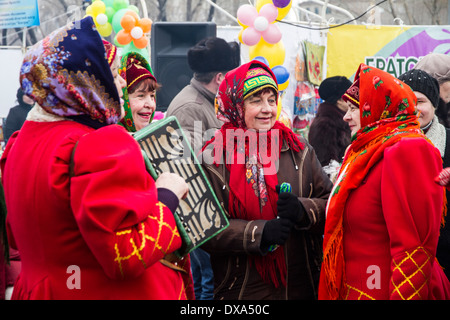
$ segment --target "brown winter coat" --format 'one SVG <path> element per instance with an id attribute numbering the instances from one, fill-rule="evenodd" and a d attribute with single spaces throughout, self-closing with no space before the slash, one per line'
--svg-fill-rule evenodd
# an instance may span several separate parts
<path id="1" fill-rule="evenodd" d="M 277 174 L 279 183 L 287 182 L 291 184 L 293 193 L 297 194 L 307 213 L 307 223 L 295 226 L 284 246 L 287 270 L 287 287 L 276 288 L 271 284 L 264 283 L 254 266 L 249 265 L 248 255 L 262 255 L 260 247 L 262 234 L 266 220 L 260 220 L 249 221 L 238 219 L 230 219 L 230 226 L 202 247 L 210 253 L 215 282 L 215 299 L 315 299 L 317 295 L 317 288 L 322 256 L 322 237 L 324 229 L 326 203 L 332 187 L 332 183 L 322 169 L 313 149 L 304 139 L 305 150 L 295 153 L 285 143 L 281 151 L 279 169 Z M 224 165 L 205 164 L 212 162 L 208 155 L 212 151 L 204 150 L 203 167 L 219 200 L 227 213 L 229 187 L 228 189 L 229 173 Z"/>

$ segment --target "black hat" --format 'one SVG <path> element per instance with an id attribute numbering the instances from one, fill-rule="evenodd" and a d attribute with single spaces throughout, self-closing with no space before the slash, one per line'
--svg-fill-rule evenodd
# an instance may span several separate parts
<path id="1" fill-rule="evenodd" d="M 434 78 L 428 73 L 422 70 L 418 69 L 413 69 L 404 73 L 397 78 L 410 86 L 412 90 L 420 92 L 426 96 L 430 101 L 436 109 L 439 104 L 439 86 L 438 81 Z"/>
<path id="2" fill-rule="evenodd" d="M 334 104 L 339 100 L 346 91 L 352 84 L 352 82 L 344 76 L 334 76 L 324 79 L 318 88 L 319 95 L 322 99 L 329 103 Z"/>
<path id="3" fill-rule="evenodd" d="M 200 40 L 194 47 L 189 48 L 187 57 L 189 66 L 195 73 L 205 73 L 217 71 L 229 71 L 239 66 L 240 62 L 240 48 L 237 42 L 230 42 L 228 43 L 223 39 L 215 37 L 211 37 Z"/>

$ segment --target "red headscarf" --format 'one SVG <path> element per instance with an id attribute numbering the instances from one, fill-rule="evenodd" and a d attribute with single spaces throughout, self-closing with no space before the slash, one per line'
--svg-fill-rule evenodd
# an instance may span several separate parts
<path id="1" fill-rule="evenodd" d="M 243 106 L 244 98 L 244 84 L 248 79 L 257 75 L 270 75 L 270 82 L 261 83 L 261 87 L 268 86 L 273 88 L 276 84 L 275 76 L 269 67 L 258 61 L 252 61 L 227 73 L 219 88 L 216 100 L 216 108 L 217 118 L 225 122 L 214 138 L 205 144 L 203 150 L 210 144 L 214 144 L 215 161 L 217 165 L 224 160 L 222 157 L 226 150 L 225 164 L 230 174 L 229 188 L 230 187 L 228 210 L 231 217 L 250 221 L 257 219 L 271 220 L 277 217 L 277 205 L 278 195 L 275 189 L 278 182 L 276 171 L 272 170 L 275 160 L 278 164 L 281 147 L 284 140 L 296 153 L 304 147 L 292 131 L 279 121 L 268 131 L 257 131 L 248 129 L 245 123 Z M 255 265 L 259 273 L 265 281 L 270 281 L 278 286 L 277 269 L 281 281 L 285 286 L 286 270 L 283 248 L 281 248 L 264 256 L 252 256 L 251 260 Z M 263 69 L 265 72 L 255 72 L 255 69 Z M 252 88 L 252 93 L 257 92 L 259 88 Z"/>
<path id="2" fill-rule="evenodd" d="M 343 250 L 343 214 L 347 199 L 351 191 L 357 188 L 372 167 L 382 158 L 385 149 L 405 137 L 418 137 L 426 139 L 419 126 L 415 109 L 417 102 L 416 96 L 408 86 L 388 73 L 373 67 L 361 64 L 356 74 L 354 83 L 347 91 L 342 98 L 360 107 L 361 128 L 352 138 L 352 142 L 345 156 L 340 173 L 329 199 L 324 236 L 324 258 L 321 272 L 319 288 L 319 299 L 341 299 L 344 293 L 345 285 L 345 266 Z"/>

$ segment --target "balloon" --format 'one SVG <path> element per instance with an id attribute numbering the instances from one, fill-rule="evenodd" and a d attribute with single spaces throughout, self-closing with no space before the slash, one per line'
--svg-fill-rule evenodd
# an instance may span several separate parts
<path id="1" fill-rule="evenodd" d="M 253 26 L 253 22 L 256 18 L 258 15 L 257 9 L 249 4 L 245 4 L 240 6 L 237 12 L 237 19 L 243 24 L 249 26 Z"/>
<path id="2" fill-rule="evenodd" d="M 279 84 L 278 85 L 278 89 L 279 91 L 283 91 L 287 88 L 289 84 L 289 80 L 286 81 L 286 82 Z"/>
<path id="3" fill-rule="evenodd" d="M 128 11 L 128 9 L 124 8 L 126 9 L 121 9 L 117 11 L 116 12 L 113 17 L 112 22 L 112 26 L 115 33 L 118 33 L 122 28 L 121 23 L 120 23 L 122 18 Z"/>
<path id="4" fill-rule="evenodd" d="M 129 5 L 129 1 L 127 0 L 113 0 L 113 8 L 117 11 L 121 10 L 122 9 L 127 9 Z"/>
<path id="5" fill-rule="evenodd" d="M 108 37 L 112 32 L 112 28 L 111 24 L 107 22 L 106 24 L 100 25 L 97 26 L 97 29 L 100 35 L 104 37 Z"/>
<path id="6" fill-rule="evenodd" d="M 124 14 L 120 22 L 120 24 L 124 30 L 130 31 L 136 24 L 136 19 L 132 16 L 126 13 L 127 14 Z"/>
<path id="7" fill-rule="evenodd" d="M 267 59 L 262 56 L 258 56 L 252 59 L 255 60 L 256 60 L 261 62 L 267 65 L 268 67 L 269 65 L 269 61 L 268 63 Z"/>
<path id="8" fill-rule="evenodd" d="M 273 22 L 277 18 L 278 14 L 278 10 L 273 4 L 269 3 L 261 7 L 258 11 L 260 16 L 263 16 L 267 18 L 267 20 Z"/>
<path id="9" fill-rule="evenodd" d="M 238 40 L 242 43 L 244 44 L 244 42 L 242 38 L 243 31 L 246 29 L 241 29 L 238 34 Z"/>
<path id="10" fill-rule="evenodd" d="M 86 15 L 89 16 L 93 16 L 92 7 L 92 5 L 89 5 L 86 9 Z"/>
<path id="11" fill-rule="evenodd" d="M 105 13 L 108 18 L 108 22 L 111 23 L 112 23 L 113 17 L 116 12 L 112 7 L 108 7 L 108 5 L 105 10 Z"/>
<path id="12" fill-rule="evenodd" d="M 273 25 L 275 24 L 270 24 L 268 28 L 262 34 L 262 36 L 267 43 L 273 44 L 277 43 L 281 40 L 282 36 L 282 34 L 278 27 L 279 26 Z"/>
<path id="13" fill-rule="evenodd" d="M 249 46 L 253 46 L 257 44 L 260 40 L 261 39 L 261 35 L 255 28 L 251 27 L 249 27 L 244 30 L 242 34 L 242 39 L 243 43 Z"/>
<path id="14" fill-rule="evenodd" d="M 109 7 L 112 8 L 113 6 L 113 1 L 115 0 L 103 0 L 104 3 L 107 9 Z"/>
<path id="15" fill-rule="evenodd" d="M 108 23 L 108 18 L 106 14 L 102 13 L 101 13 L 96 16 L 95 20 L 98 25 L 106 25 L 104 24 Z"/>
<path id="16" fill-rule="evenodd" d="M 90 5 L 92 10 L 91 12 L 93 16 L 96 16 L 101 13 L 104 13 L 106 8 L 105 3 L 104 5 L 103 1 L 95 1 Z"/>
<path id="17" fill-rule="evenodd" d="M 139 14 L 139 10 L 137 6 L 133 5 L 129 5 L 128 8 L 129 9 L 137 13 L 138 14 Z"/>
<path id="18" fill-rule="evenodd" d="M 249 48 L 249 54 L 250 60 L 257 56 L 262 56 L 266 58 L 271 68 L 278 65 L 283 65 L 285 58 L 285 48 L 282 40 L 275 44 L 270 44 L 263 40 L 262 38 L 261 41 L 254 46 Z"/>
<path id="19" fill-rule="evenodd" d="M 281 113 L 282 107 L 281 98 L 280 96 L 278 97 L 277 112 L 276 119 L 278 120 Z"/>
<path id="20" fill-rule="evenodd" d="M 144 33 L 149 33 L 151 31 L 152 21 L 151 19 L 147 18 L 143 18 L 139 20 L 138 25 L 140 27 L 141 27 Z"/>
<path id="21" fill-rule="evenodd" d="M 269 22 L 266 18 L 262 16 L 258 16 L 254 21 L 253 23 L 253 27 L 258 31 L 260 32 L 264 31 L 268 28 L 269 24 Z"/>
<path id="22" fill-rule="evenodd" d="M 291 0 L 287 6 L 282 8 L 278 7 L 278 14 L 276 18 L 276 20 L 281 20 L 287 15 L 290 10 L 292 5 L 292 1 Z M 273 0 L 257 0 L 256 4 L 255 5 L 257 11 L 259 12 L 259 11 L 264 5 L 269 4 L 275 4 L 271 1 Z"/>
<path id="23" fill-rule="evenodd" d="M 139 39 L 143 36 L 143 32 L 142 28 L 138 27 L 133 27 L 130 32 L 131 35 L 134 40 Z"/>
<path id="24" fill-rule="evenodd" d="M 145 48 L 141 49 L 137 48 L 132 42 L 127 45 L 122 47 L 122 56 L 126 55 L 126 53 L 131 52 L 136 52 L 140 54 L 147 59 L 148 62 L 150 58 L 150 56 L 147 49 Z"/>
<path id="25" fill-rule="evenodd" d="M 122 45 L 126 45 L 130 43 L 132 40 L 132 38 L 129 32 L 125 32 L 124 30 L 120 30 L 117 34 L 116 39 L 117 37 L 117 42 Z"/>
<path id="26" fill-rule="evenodd" d="M 146 47 L 148 43 L 148 41 L 147 37 L 142 37 L 138 39 L 134 39 L 133 42 L 135 46 L 139 49 L 142 49 Z"/>
<path id="27" fill-rule="evenodd" d="M 282 84 L 289 80 L 289 77 L 290 75 L 288 71 L 284 66 L 279 65 L 274 67 L 273 66 L 272 70 L 276 78 L 278 85 Z"/>
<path id="28" fill-rule="evenodd" d="M 273 3 L 275 7 L 282 8 L 283 8 L 289 5 L 291 1 L 292 0 L 272 0 Z"/>

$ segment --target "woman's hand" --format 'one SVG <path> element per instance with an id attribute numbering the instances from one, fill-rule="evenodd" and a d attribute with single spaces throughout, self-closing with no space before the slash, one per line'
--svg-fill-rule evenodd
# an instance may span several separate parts
<path id="1" fill-rule="evenodd" d="M 173 192 L 177 196 L 179 200 L 184 199 L 187 197 L 189 190 L 189 186 L 183 178 L 177 174 L 168 172 L 163 172 L 157 179 L 155 183 L 157 188 L 164 188 L 169 190 Z"/>

